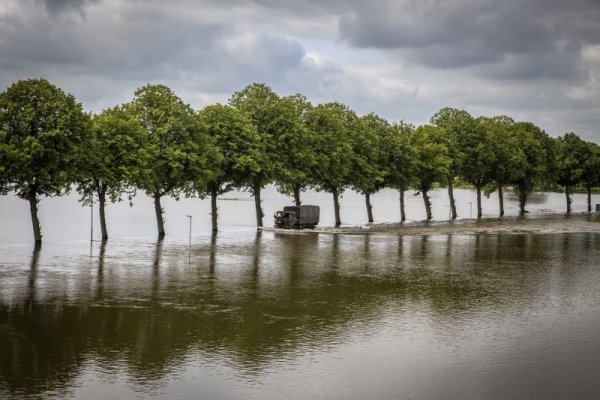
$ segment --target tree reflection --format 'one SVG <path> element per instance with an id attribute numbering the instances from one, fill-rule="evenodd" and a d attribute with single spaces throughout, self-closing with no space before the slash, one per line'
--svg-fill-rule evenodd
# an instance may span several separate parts
<path id="1" fill-rule="evenodd" d="M 103 240 L 101 243 L 99 252 L 98 261 L 97 275 L 96 286 L 96 301 L 102 300 L 104 293 L 104 260 L 106 248 L 107 240 Z"/>
<path id="2" fill-rule="evenodd" d="M 212 236 L 202 249 L 208 256 L 208 269 L 175 268 L 171 265 L 185 265 L 188 256 L 180 247 L 161 241 L 145 252 L 146 266 L 138 270 L 127 268 L 127 260 L 141 255 L 133 250 L 105 259 L 106 243 L 99 248 L 96 289 L 70 297 L 67 284 L 60 291 L 46 286 L 39 292 L 57 294 L 43 297 L 37 294 L 38 283 L 40 251 L 34 249 L 27 278 L 27 295 L 22 299 L 0 302 L 0 375 L 10 394 L 38 395 L 49 389 L 67 387 L 82 368 L 82 360 L 93 359 L 101 365 L 121 365 L 136 380 L 147 382 L 164 376 L 191 354 L 201 354 L 209 359 L 227 357 L 243 370 L 255 373 L 275 360 L 304 348 L 334 343 L 361 324 L 378 324 L 382 309 L 392 306 L 398 310 L 418 310 L 448 324 L 461 324 L 466 313 L 492 307 L 498 311 L 527 300 L 547 286 L 549 259 L 568 271 L 570 260 L 593 247 L 598 250 L 599 234 L 561 236 L 495 235 L 468 237 L 438 237 L 318 235 L 314 234 L 280 235 L 263 232 L 245 241 Z M 576 285 L 577 280 L 564 274 L 557 277 L 569 287 Z M 116 275 L 118 279 L 104 279 L 107 270 Z M 580 263 L 593 262 L 590 258 L 578 257 Z"/>

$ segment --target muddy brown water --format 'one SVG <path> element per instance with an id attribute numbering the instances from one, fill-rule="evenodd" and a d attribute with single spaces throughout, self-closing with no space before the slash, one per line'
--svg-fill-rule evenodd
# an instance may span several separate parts
<path id="1" fill-rule="evenodd" d="M 162 243 L 154 240 L 153 221 L 141 204 L 112 206 L 109 227 L 115 235 L 107 243 L 89 242 L 89 209 L 80 209 L 74 197 L 50 200 L 41 206 L 45 242 L 40 250 L 31 246 L 26 204 L 8 196 L 0 200 L 0 398 L 62 398 L 85 399 L 125 398 L 296 399 L 597 399 L 600 389 L 600 232 L 593 217 L 578 214 L 568 218 L 544 210 L 558 208 L 560 194 L 546 194 L 524 221 L 513 216 L 495 221 L 491 208 L 487 221 L 444 222 L 442 203 L 432 224 L 412 220 L 407 228 L 395 225 L 396 197 L 392 192 L 375 199 L 376 225 L 364 225 L 361 197 L 348 193 L 341 202 L 348 224 L 337 231 L 331 227 L 329 211 L 324 208 L 324 224 L 317 233 L 294 233 L 253 229 L 252 203 L 243 192 L 221 202 L 222 231 L 212 237 L 202 201 L 166 202 L 168 236 Z M 288 200 L 268 191 L 264 201 L 267 211 Z M 192 244 L 189 248 L 186 214 L 194 214 Z M 326 195 L 310 194 L 316 200 L 330 200 Z M 413 234 L 398 233 L 402 229 L 413 229 Z"/>

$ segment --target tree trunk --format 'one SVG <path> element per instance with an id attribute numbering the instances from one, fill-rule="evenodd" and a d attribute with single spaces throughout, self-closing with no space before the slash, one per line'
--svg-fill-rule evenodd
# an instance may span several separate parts
<path id="1" fill-rule="evenodd" d="M 503 186 L 502 182 L 498 182 L 498 186 L 499 206 L 499 213 L 500 217 L 503 217 L 504 215 L 504 210 L 503 191 Z"/>
<path id="2" fill-rule="evenodd" d="M 426 213 L 426 218 L 427 220 L 431 220 L 432 219 L 431 204 L 431 203 L 426 190 L 421 190 L 424 202 Z"/>
<path id="3" fill-rule="evenodd" d="M 520 214 L 521 216 L 525 214 L 526 212 L 525 208 L 527 197 L 527 193 L 525 185 L 521 182 L 518 186 L 519 192 L 519 200 Z"/>
<path id="4" fill-rule="evenodd" d="M 257 227 L 262 227 L 263 225 L 263 215 L 264 217 L 263 211 L 261 205 L 261 186 L 259 185 L 254 185 L 253 188 L 253 193 L 255 201 Z"/>
<path id="5" fill-rule="evenodd" d="M 218 230 L 218 219 L 217 196 L 217 188 L 215 183 L 211 183 L 210 185 L 209 183 L 209 188 L 211 196 L 211 214 L 212 228 L 212 232 L 217 232 Z"/>
<path id="6" fill-rule="evenodd" d="M 99 214 L 101 230 L 102 241 L 108 240 L 108 236 L 106 223 L 105 212 L 106 192 L 106 188 L 101 188 L 98 193 L 99 203 Z"/>
<path id="7" fill-rule="evenodd" d="M 163 214 L 163 210 L 161 206 L 161 197 L 160 193 L 156 192 L 153 197 L 154 197 L 155 212 L 157 221 L 158 235 L 159 240 L 164 238 L 165 234 L 164 225 L 164 220 L 162 214 Z"/>
<path id="8" fill-rule="evenodd" d="M 41 230 L 39 221 L 38 216 L 38 203 L 37 194 L 33 191 L 29 196 L 30 209 L 33 229 L 35 243 L 37 247 L 41 244 L 42 240 Z"/>
<path id="9" fill-rule="evenodd" d="M 454 196 L 453 193 L 453 178 L 449 178 L 448 183 L 448 192 L 450 204 L 451 212 L 451 219 L 455 219 L 457 218 L 457 214 Z"/>
<path id="10" fill-rule="evenodd" d="M 570 214 L 571 210 L 571 205 L 572 201 L 570 195 L 570 190 L 569 185 L 565 185 L 565 191 L 567 207 L 567 214 Z"/>
<path id="11" fill-rule="evenodd" d="M 400 188 L 399 192 L 400 208 L 400 212 L 401 222 L 404 222 L 406 218 L 405 215 L 404 193 L 404 190 Z"/>
<path id="12" fill-rule="evenodd" d="M 482 185 L 481 184 L 477 184 L 476 186 L 477 192 L 477 219 L 481 219 L 482 215 L 481 194 Z"/>
<path id="13" fill-rule="evenodd" d="M 370 201 L 370 193 L 366 193 L 365 196 L 367 210 L 368 218 L 368 222 L 370 223 L 374 222 L 372 211 L 372 205 Z"/>
<path id="14" fill-rule="evenodd" d="M 587 191 L 587 197 L 588 213 L 591 213 L 592 211 L 591 193 L 591 189 L 592 189 L 591 185 L 586 185 Z"/>
<path id="15" fill-rule="evenodd" d="M 337 189 L 334 189 L 332 192 L 334 203 L 335 222 L 335 226 L 338 227 L 341 225 L 340 212 L 339 199 L 339 195 Z"/>
<path id="16" fill-rule="evenodd" d="M 294 186 L 293 190 L 294 200 L 296 206 L 300 206 L 301 205 L 300 194 L 300 187 L 298 186 Z"/>

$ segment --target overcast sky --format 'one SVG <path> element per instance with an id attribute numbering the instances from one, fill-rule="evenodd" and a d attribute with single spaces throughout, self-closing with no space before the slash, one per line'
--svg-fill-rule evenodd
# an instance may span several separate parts
<path id="1" fill-rule="evenodd" d="M 314 103 L 337 100 L 343 102 L 361 114 L 374 112 L 390 120 L 402 120 L 416 124 L 426 123 L 434 112 L 445 106 L 465 109 L 475 116 L 507 114 L 516 119 L 534 122 L 554 137 L 571 130 L 588 140 L 600 141 L 600 0 L 289 0 L 205 0 L 0 0 L 0 90 L 20 79 L 44 77 L 77 97 L 86 109 L 96 112 L 131 99 L 134 89 L 147 83 L 165 83 L 196 109 L 215 102 L 226 102 L 233 92 L 252 82 L 265 82 L 281 95 L 301 93 Z"/>

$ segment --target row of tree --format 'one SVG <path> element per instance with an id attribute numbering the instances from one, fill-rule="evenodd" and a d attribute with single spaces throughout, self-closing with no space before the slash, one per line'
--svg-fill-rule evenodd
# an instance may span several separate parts
<path id="1" fill-rule="evenodd" d="M 405 221 L 404 192 L 413 188 L 423 196 L 427 219 L 431 219 L 431 204 L 428 192 L 436 185 L 447 186 L 452 218 L 457 218 L 453 189 L 457 180 L 473 185 L 477 192 L 477 217 L 482 217 L 481 195 L 497 190 L 499 195 L 499 215 L 504 215 L 503 191 L 508 185 L 519 192 L 520 213 L 525 213 L 527 194 L 538 185 L 559 184 L 565 188 L 568 212 L 572 211 L 570 193 L 574 185 L 584 185 L 588 194 L 588 211 L 591 211 L 591 190 L 600 184 L 600 145 L 582 140 L 572 132 L 554 140 L 531 122 L 516 122 L 506 116 L 475 118 L 465 111 L 444 107 L 431 118 L 430 124 L 416 127 L 402 122 L 389 122 L 374 114 L 359 116 L 344 104 L 333 102 L 313 106 L 300 94 L 280 98 L 268 85 L 254 83 L 233 94 L 228 105 L 210 105 L 197 112 L 164 85 L 147 85 L 136 90 L 131 101 L 94 115 L 85 112 L 75 98 L 43 79 L 17 81 L 0 94 L 0 193 L 12 192 L 29 201 L 35 241 L 41 243 L 42 237 L 37 212 L 40 196 L 60 196 L 76 185 L 85 205 L 97 198 L 103 239 L 108 238 L 104 204 L 133 196 L 136 190 L 142 190 L 154 199 L 159 238 L 165 235 L 161 197 L 207 196 L 211 197 L 212 229 L 217 230 L 217 196 L 233 189 L 248 189 L 255 199 L 257 226 L 262 226 L 261 189 L 273 182 L 281 193 L 293 196 L 296 205 L 301 203 L 300 193 L 310 188 L 331 193 L 333 197 L 336 225 L 341 225 L 339 196 L 348 187 L 365 196 L 369 222 L 373 221 L 370 197 L 385 186 L 399 190 L 401 219 Z"/>

